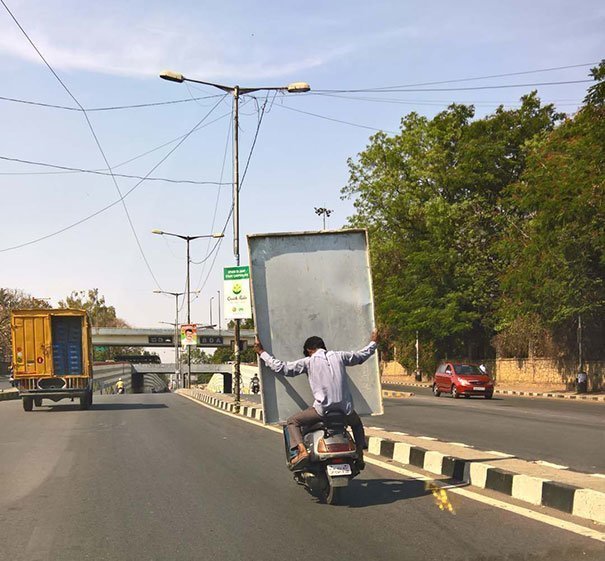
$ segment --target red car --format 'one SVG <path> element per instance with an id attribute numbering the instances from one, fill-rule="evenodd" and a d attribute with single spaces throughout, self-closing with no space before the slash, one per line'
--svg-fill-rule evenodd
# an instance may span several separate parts
<path id="1" fill-rule="evenodd" d="M 473 364 L 457 362 L 443 362 L 438 367 L 434 377 L 434 382 L 432 388 L 434 396 L 438 397 L 443 393 L 451 393 L 453 398 L 476 396 L 482 396 L 487 399 L 491 399 L 494 391 L 494 386 L 493 382 L 488 375 L 480 370 L 478 366 Z"/>

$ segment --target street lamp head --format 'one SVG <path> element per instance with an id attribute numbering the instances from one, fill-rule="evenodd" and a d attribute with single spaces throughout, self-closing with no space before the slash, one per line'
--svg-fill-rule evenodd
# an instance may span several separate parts
<path id="1" fill-rule="evenodd" d="M 302 93 L 307 92 L 311 89 L 309 84 L 305 82 L 294 82 L 296 83 L 292 83 L 287 86 L 287 91 L 290 93 Z"/>
<path id="2" fill-rule="evenodd" d="M 224 234 L 222 233 L 213 233 L 212 236 L 212 238 L 223 238 L 224 236 Z"/>
<path id="3" fill-rule="evenodd" d="M 180 73 L 169 70 L 163 70 L 159 75 L 161 78 L 170 81 L 181 83 L 185 80 L 184 76 Z"/>
<path id="4" fill-rule="evenodd" d="M 163 231 L 158 229 L 155 229 L 151 231 L 151 233 L 161 235 L 165 234 L 164 233 Z"/>
<path id="5" fill-rule="evenodd" d="M 152 292 L 160 294 L 164 292 L 161 290 L 155 290 Z"/>

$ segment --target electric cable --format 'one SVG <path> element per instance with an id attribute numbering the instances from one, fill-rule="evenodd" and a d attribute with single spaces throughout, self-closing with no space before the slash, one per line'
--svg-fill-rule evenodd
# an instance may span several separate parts
<path id="1" fill-rule="evenodd" d="M 276 106 L 296 112 L 316 117 L 322 119 L 359 128 L 380 132 L 384 132 L 392 134 L 397 134 L 396 131 L 387 130 L 364 125 L 347 121 L 326 116 L 311 112 L 306 111 L 299 109 L 294 108 L 283 104 L 277 104 Z"/>
<path id="2" fill-rule="evenodd" d="M 110 176 L 111 174 L 105 171 L 85 169 L 52 164 L 42 162 L 4 156 L 0 156 L 0 160 L 52 168 L 55 169 L 66 170 L 76 172 L 100 175 L 106 176 Z M 212 181 L 182 180 L 168 178 L 154 177 L 145 177 L 137 175 L 122 174 L 113 172 L 115 176 L 130 179 L 140 179 L 146 181 L 159 181 L 178 184 L 212 185 L 220 185 L 217 181 Z M 8 175 L 4 174 L 0 173 L 0 175 Z"/>
<path id="3" fill-rule="evenodd" d="M 525 71 L 520 71 L 482 76 L 458 79 L 442 80 L 392 86 L 385 86 L 372 88 L 368 88 L 375 91 L 389 90 L 395 88 L 403 88 L 445 84 L 452 83 L 457 83 L 490 79 L 540 73 L 563 70 L 575 68 L 585 67 L 598 65 L 598 62 L 592 62 L 588 63 L 584 63 L 536 69 Z"/>
<path id="4" fill-rule="evenodd" d="M 188 133 L 179 136 L 158 146 L 113 166 L 113 170 L 128 164 L 174 143 L 188 136 L 192 133 L 190 131 Z M 3 175 L 54 175 L 80 173 L 79 171 L 52 171 L 50 172 L 0 172 L 0 176 Z M 229 113 L 225 113 L 220 116 L 206 123 L 195 128 L 194 133 L 213 124 L 231 114 Z M 100 168 L 92 171 L 106 171 L 106 168 Z"/>
<path id="5" fill-rule="evenodd" d="M 383 88 L 351 89 L 315 90 L 315 93 L 371 93 L 412 92 L 440 92 L 463 91 L 473 91 L 484 90 L 542 86 L 565 85 L 593 82 L 593 79 L 582 79 L 580 80 L 573 80 L 546 82 L 527 83 L 517 84 L 504 84 L 477 86 L 473 86 L 449 88 L 417 88 L 407 87 L 403 88 L 393 87 Z"/>
<path id="6" fill-rule="evenodd" d="M 20 23 L 8 7 L 4 0 L 0 0 L 14 22 L 43 62 L 59 83 L 76 104 L 82 111 L 91 134 L 110 174 L 115 187 L 118 193 L 129 225 L 137 246 L 145 264 L 156 286 L 161 290 L 161 286 L 155 275 L 144 251 L 133 223 L 121 190 L 97 135 L 85 109 L 56 72 L 33 41 Z"/>
<path id="7" fill-rule="evenodd" d="M 17 249 L 34 244 L 58 235 L 79 225 L 99 215 L 120 203 L 124 199 L 137 189 L 141 185 L 148 175 L 152 173 L 178 149 L 211 113 L 217 107 L 220 102 L 220 100 L 187 134 L 183 136 L 177 144 L 153 166 L 146 176 L 123 194 L 123 197 L 116 200 L 77 221 L 66 226 L 60 229 L 35 239 L 12 246 L 0 249 L 0 253 Z"/>
<path id="8" fill-rule="evenodd" d="M 260 112 L 255 133 L 247 159 L 239 185 L 238 193 L 240 192 L 245 180 L 256 144 L 259 134 L 261 125 L 264 117 L 268 96 Z M 197 289 L 201 292 L 204 288 L 214 267 L 218 254 L 218 250 L 214 256 L 207 275 L 202 285 Z M 232 204 L 224 226 L 221 232 L 224 234 L 232 216 L 234 208 L 233 204 Z M 217 247 L 218 247 L 224 238 L 217 239 Z M 195 298 L 199 297 L 199 295 Z"/>
<path id="9" fill-rule="evenodd" d="M 179 104 L 199 101 L 207 99 L 222 97 L 222 93 L 195 98 L 193 97 L 184 99 L 172 100 L 127 105 L 115 106 L 84 108 L 47 103 L 21 99 L 12 97 L 0 96 L 0 101 L 4 101 L 35 106 L 78 112 L 99 112 L 120 110 L 145 108 Z"/>

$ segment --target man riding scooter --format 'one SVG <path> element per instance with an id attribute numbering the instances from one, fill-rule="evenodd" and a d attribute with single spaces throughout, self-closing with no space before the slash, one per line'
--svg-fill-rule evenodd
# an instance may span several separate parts
<path id="1" fill-rule="evenodd" d="M 125 393 L 124 392 L 124 383 L 121 377 L 119 379 L 116 384 L 116 393 L 121 394 Z"/>
<path id="2" fill-rule="evenodd" d="M 305 342 L 303 348 L 304 358 L 286 363 L 273 357 L 263 349 L 261 342 L 256 338 L 254 349 L 267 366 L 275 372 L 289 377 L 307 373 L 314 400 L 313 405 L 287 419 L 287 427 L 291 448 L 299 453 L 291 460 L 292 467 L 309 457 L 303 441 L 303 428 L 322 421 L 328 413 L 339 411 L 345 415 L 347 423 L 352 429 L 360 465 L 363 468 L 363 450 L 366 446 L 364 429 L 360 418 L 354 410 L 345 367 L 362 364 L 376 351 L 378 337 L 375 329 L 371 336 L 371 342 L 365 347 L 357 352 L 335 351 L 328 351 L 323 340 L 318 336 L 309 337 Z"/>

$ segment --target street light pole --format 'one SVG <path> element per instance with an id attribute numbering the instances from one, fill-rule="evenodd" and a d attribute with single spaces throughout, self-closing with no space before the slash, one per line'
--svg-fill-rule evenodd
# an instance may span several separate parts
<path id="1" fill-rule="evenodd" d="M 171 292 L 159 290 L 154 290 L 154 293 L 159 293 L 164 294 L 171 295 L 175 297 L 175 319 L 174 326 L 175 362 L 175 374 L 177 386 L 181 387 L 180 386 L 180 382 L 181 374 L 180 370 L 179 353 L 178 321 L 178 300 L 179 296 L 183 295 L 183 292 Z"/>
<path id="2" fill-rule="evenodd" d="M 243 88 L 239 86 L 229 86 L 188 78 L 177 72 L 167 70 L 160 73 L 160 77 L 166 80 L 180 83 L 187 81 L 214 87 L 233 96 L 234 104 L 234 125 L 233 134 L 234 142 L 233 183 L 233 246 L 236 266 L 240 266 L 239 235 L 239 114 L 239 101 L 240 95 L 252 93 L 258 91 L 279 91 L 293 93 L 301 93 L 310 91 L 310 86 L 305 82 L 292 83 L 286 86 L 272 87 L 263 87 Z M 234 319 L 235 326 L 234 333 L 235 343 L 234 350 L 235 366 L 234 370 L 235 380 L 235 405 L 239 410 L 241 379 L 240 328 L 241 319 Z"/>
<path id="3" fill-rule="evenodd" d="M 221 331 L 221 295 L 220 290 L 217 290 L 218 300 L 217 298 L 218 304 L 218 325 L 219 335 Z"/>
<path id="4" fill-rule="evenodd" d="M 172 236 L 177 237 L 186 241 L 187 264 L 186 281 L 187 307 L 187 321 L 189 325 L 191 321 L 190 309 L 191 303 L 190 297 L 191 293 L 190 288 L 190 242 L 197 239 L 206 238 L 220 238 L 224 237 L 224 233 L 216 233 L 208 235 L 190 236 L 183 235 L 157 230 L 152 230 L 153 234 Z M 190 387 L 191 377 L 191 353 L 190 346 L 188 346 L 187 351 L 188 359 L 187 382 L 183 384 L 186 387 Z"/>
<path id="5" fill-rule="evenodd" d="M 212 308 L 212 303 L 214 299 L 214 296 L 210 298 L 209 305 L 209 318 L 210 320 L 209 325 L 213 326 Z"/>

